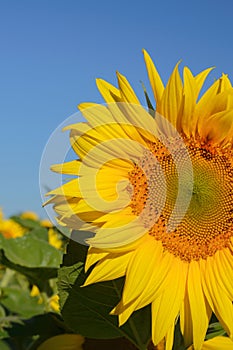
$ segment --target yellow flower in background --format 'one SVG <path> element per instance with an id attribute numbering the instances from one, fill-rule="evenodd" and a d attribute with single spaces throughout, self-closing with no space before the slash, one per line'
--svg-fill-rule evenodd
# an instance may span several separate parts
<path id="1" fill-rule="evenodd" d="M 53 228 L 53 225 L 51 221 L 46 219 L 40 221 L 41 226 L 48 228 L 48 235 L 49 243 L 53 246 L 58 249 L 61 249 L 63 245 L 63 243 L 58 234 Z"/>
<path id="2" fill-rule="evenodd" d="M 39 289 L 36 285 L 33 285 L 31 290 L 30 295 L 32 297 L 38 297 L 38 304 L 41 304 L 45 302 L 47 305 L 47 302 L 52 311 L 58 312 L 60 311 L 59 302 L 59 298 L 57 294 L 55 294 L 52 296 L 45 299 L 47 300 L 44 300 L 41 293 Z"/>
<path id="3" fill-rule="evenodd" d="M 87 279 L 85 285 L 126 276 L 121 301 L 111 312 L 119 316 L 119 325 L 124 324 L 135 311 L 151 303 L 152 323 L 152 340 L 156 345 L 166 336 L 166 349 L 172 349 L 174 325 L 179 314 L 186 347 L 193 344 L 193 350 L 201 350 L 212 312 L 216 315 L 229 336 L 233 338 L 233 231 L 232 227 L 233 215 L 232 141 L 233 131 L 233 89 L 227 75 L 222 74 L 200 98 L 200 91 L 211 68 L 195 75 L 185 66 L 182 81 L 177 64 L 165 87 L 149 55 L 144 51 L 145 61 L 156 104 L 155 119 L 142 106 L 126 78 L 117 72 L 118 89 L 102 79 L 97 80 L 97 85 L 106 102 L 106 106 L 89 103 L 78 105 L 88 123 L 75 124 L 65 128 L 71 130 L 70 136 L 72 147 L 80 159 L 51 167 L 53 171 L 78 176 L 50 193 L 51 197 L 47 203 L 53 203 L 60 224 L 74 229 L 93 230 L 95 236 L 87 241 L 90 245 L 86 263 L 86 270 L 97 263 Z"/>
<path id="4" fill-rule="evenodd" d="M 27 230 L 13 220 L 11 219 L 4 219 L 4 216 L 2 211 L 0 208 L 0 234 L 1 234 L 6 238 L 15 238 L 20 237 L 24 235 L 26 231 Z"/>
<path id="5" fill-rule="evenodd" d="M 62 241 L 59 237 L 57 233 L 53 228 L 49 228 L 48 233 L 48 238 L 50 245 L 51 245 L 58 249 L 61 249 L 63 244 Z"/>
<path id="6" fill-rule="evenodd" d="M 36 221 L 40 220 L 39 219 L 38 215 L 36 213 L 29 211 L 25 211 L 27 212 L 23 212 L 21 215 L 21 218 L 26 219 L 30 219 Z"/>
<path id="7" fill-rule="evenodd" d="M 52 222 L 51 221 L 47 219 L 44 219 L 40 221 L 41 226 L 48 228 L 52 228 L 53 226 Z"/>
<path id="8" fill-rule="evenodd" d="M 33 285 L 31 290 L 30 295 L 32 297 L 38 297 L 38 304 L 42 304 L 43 303 L 43 299 L 40 294 L 40 292 L 37 286 L 35 285 Z"/>
<path id="9" fill-rule="evenodd" d="M 60 311 L 59 300 L 59 298 L 57 294 L 55 295 L 54 295 L 50 298 L 49 302 L 50 306 L 53 310 L 53 311 L 58 312 Z"/>
<path id="10" fill-rule="evenodd" d="M 5 219 L 2 210 L 0 210 L 0 234 L 1 234 L 6 238 L 15 238 L 20 237 L 27 233 L 29 233 L 28 229 L 25 228 L 13 220 L 11 219 Z M 47 228 L 48 230 L 48 240 L 51 245 L 58 249 L 62 249 L 63 243 L 56 230 L 53 229 L 53 224 L 48 220 L 41 220 L 40 222 L 41 226 Z M 35 221 L 39 221 L 39 218 L 37 214 L 33 212 L 23 212 L 20 216 L 21 218 L 26 219 L 30 219 Z"/>

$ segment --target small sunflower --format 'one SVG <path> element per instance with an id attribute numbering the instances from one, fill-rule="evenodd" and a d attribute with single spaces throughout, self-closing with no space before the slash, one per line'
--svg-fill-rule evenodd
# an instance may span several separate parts
<path id="1" fill-rule="evenodd" d="M 87 241 L 90 245 L 86 263 L 86 270 L 96 264 L 86 281 L 85 285 L 126 276 L 121 300 L 111 312 L 119 316 L 119 325 L 124 324 L 134 311 L 151 303 L 153 344 L 158 344 L 165 336 L 167 349 L 172 349 L 174 326 L 178 315 L 186 346 L 192 345 L 195 350 L 201 350 L 211 315 L 215 314 L 230 337 L 233 338 L 233 172 L 232 168 L 233 104 L 233 89 L 227 75 L 222 74 L 201 97 L 200 91 L 211 68 L 203 71 L 196 76 L 185 66 L 182 80 L 176 65 L 165 87 L 148 53 L 144 51 L 145 62 L 156 105 L 155 111 L 144 109 L 126 78 L 117 72 L 118 88 L 101 79 L 97 79 L 97 85 L 107 104 L 104 106 L 85 102 L 78 107 L 88 122 L 69 126 L 72 147 L 78 156 L 77 160 L 53 166 L 52 170 L 77 177 L 49 193 L 51 197 L 47 203 L 53 203 L 60 224 L 75 229 L 93 230 L 95 236 Z"/>
<path id="2" fill-rule="evenodd" d="M 5 219 L 3 213 L 1 209 L 0 210 L 0 234 L 2 234 L 5 238 L 9 239 L 10 238 L 15 238 L 20 237 L 24 235 L 26 231 L 27 230 L 13 220 L 11 219 Z"/>
<path id="3" fill-rule="evenodd" d="M 30 211 L 27 211 L 23 212 L 20 216 L 22 217 L 20 218 L 33 220 L 35 221 L 38 221 L 39 219 L 38 215 L 34 212 Z"/>
<path id="4" fill-rule="evenodd" d="M 40 221 L 41 226 L 47 228 L 48 230 L 48 237 L 49 243 L 53 246 L 58 249 L 61 249 L 63 245 L 62 239 L 59 237 L 58 233 L 54 230 L 53 225 L 51 221 L 47 219 L 45 219 Z"/>

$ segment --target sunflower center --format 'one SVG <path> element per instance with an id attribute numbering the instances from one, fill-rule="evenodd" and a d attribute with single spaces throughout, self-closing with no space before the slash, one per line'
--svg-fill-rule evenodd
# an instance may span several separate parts
<path id="1" fill-rule="evenodd" d="M 182 164 L 182 150 L 177 150 L 176 155 L 180 152 L 181 173 L 178 173 L 176 163 L 165 147 L 160 143 L 150 144 L 151 158 L 144 155 L 141 161 L 129 175 L 134 190 L 132 198 L 131 205 L 134 214 L 141 215 L 142 219 L 147 227 L 150 235 L 162 242 L 164 249 L 186 261 L 204 259 L 215 254 L 217 250 L 227 247 L 233 234 L 233 187 L 232 154 L 231 147 L 222 149 L 212 144 L 193 140 L 185 140 L 186 147 L 192 164 L 192 168 L 187 167 L 186 163 Z M 151 166 L 153 157 L 155 157 L 163 171 L 166 185 L 166 199 L 162 209 L 159 204 L 164 193 L 164 188 L 155 165 Z M 183 204 L 188 200 L 188 205 L 184 212 Z M 179 193 L 179 202 L 177 207 L 177 197 Z"/>

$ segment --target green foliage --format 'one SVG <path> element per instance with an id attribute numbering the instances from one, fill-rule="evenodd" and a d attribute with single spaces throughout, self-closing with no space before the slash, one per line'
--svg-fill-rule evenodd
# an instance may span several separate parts
<path id="1" fill-rule="evenodd" d="M 23 319 L 25 318 L 20 319 L 20 322 L 16 322 L 13 320 L 10 327 L 5 328 L 5 338 L 29 337 L 37 336 L 39 335 L 43 337 L 43 339 L 47 339 L 51 336 L 57 335 L 69 331 L 62 320 L 60 316 L 54 313 L 50 312 L 48 313 L 40 314 L 28 319 Z"/>
<path id="2" fill-rule="evenodd" d="M 43 239 L 38 238 L 39 233 L 44 238 L 44 228 L 41 228 L 24 235 L 24 236 L 13 239 L 7 239 L 0 235 L 0 247 L 4 252 L 5 257 L 10 261 L 11 261 L 18 265 L 32 268 L 53 267 L 58 267 L 61 261 L 61 252 L 59 251 L 42 238 Z"/>
<path id="3" fill-rule="evenodd" d="M 4 343 L 12 348 L 11 346 L 14 346 L 13 349 L 37 350 L 38 346 L 46 340 L 54 336 L 65 333 L 70 332 L 67 328 L 59 315 L 50 312 L 45 314 L 37 315 L 28 319 L 21 319 L 13 320 L 5 327 L 3 332 L 0 332 L 0 338 L 2 338 L 2 344 L 0 341 L 0 349 L 2 350 L 3 337 L 4 339 Z"/>
<path id="4" fill-rule="evenodd" d="M 30 283 L 38 286 L 40 290 L 43 290 L 45 285 L 46 285 L 48 280 L 57 277 L 57 272 L 58 268 L 53 267 L 49 268 L 50 267 L 34 268 L 30 268 L 16 264 L 6 258 L 3 251 L 0 251 L 0 263 L 7 267 L 20 273 L 27 277 Z"/>
<path id="5" fill-rule="evenodd" d="M 12 287 L 9 287 L 1 288 L 1 294 L 0 301 L 2 305 L 13 312 L 22 317 L 28 318 L 33 316 L 44 312 L 44 306 L 42 303 L 38 303 L 38 297 L 31 297 L 30 294 L 29 290 L 25 290 L 21 288 L 19 287 L 21 286 L 16 286 Z"/>
<path id="6" fill-rule="evenodd" d="M 10 346 L 4 341 L 1 341 L 0 339 L 0 349 L 3 350 L 11 350 Z"/>
<path id="7" fill-rule="evenodd" d="M 213 338 L 217 336 L 225 336 L 227 335 L 225 331 L 219 322 L 214 322 L 209 325 L 208 331 L 206 336 L 206 340 Z"/>
<path id="8" fill-rule="evenodd" d="M 184 340 L 180 330 L 180 326 L 179 319 L 175 326 L 174 337 L 174 341 L 172 350 L 185 350 L 186 348 L 184 344 Z"/>
<path id="9" fill-rule="evenodd" d="M 26 234 L 25 236 L 13 239 L 7 239 L 0 235 L 0 263 L 7 267 L 20 273 L 26 276 L 31 284 L 35 284 L 42 290 L 45 288 L 49 279 L 57 277 L 57 270 L 60 264 L 62 257 L 62 252 L 58 250 L 49 244 L 46 238 L 48 236 L 46 228 L 40 228 L 33 229 L 33 230 Z"/>
<path id="10" fill-rule="evenodd" d="M 141 82 L 141 83 L 145 97 L 147 105 L 149 111 L 149 115 L 150 113 L 154 119 L 155 116 L 155 109 L 152 104 L 147 92 L 146 88 L 143 82 Z"/>

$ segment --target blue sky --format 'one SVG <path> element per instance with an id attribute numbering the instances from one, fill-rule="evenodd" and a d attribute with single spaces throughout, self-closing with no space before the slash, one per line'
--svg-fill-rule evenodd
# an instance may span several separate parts
<path id="1" fill-rule="evenodd" d="M 224 72 L 233 80 L 233 23 L 232 19 L 233 5 L 232 0 L 224 1 L 132 1 L 120 0 L 116 2 L 106 1 L 50 0 L 0 0 L 0 76 L 1 160 L 0 205 L 7 216 L 26 210 L 32 210 L 46 218 L 46 212 L 42 209 L 38 181 L 40 158 L 48 138 L 55 128 L 65 119 L 75 112 L 78 103 L 88 101 L 103 102 L 95 84 L 95 78 L 100 77 L 114 83 L 116 69 L 126 76 L 144 103 L 140 80 L 148 84 L 141 49 L 148 49 L 165 83 L 177 60 L 182 59 L 182 65 L 188 65 L 194 73 L 211 66 L 216 66 L 209 79 L 209 83 Z"/>

